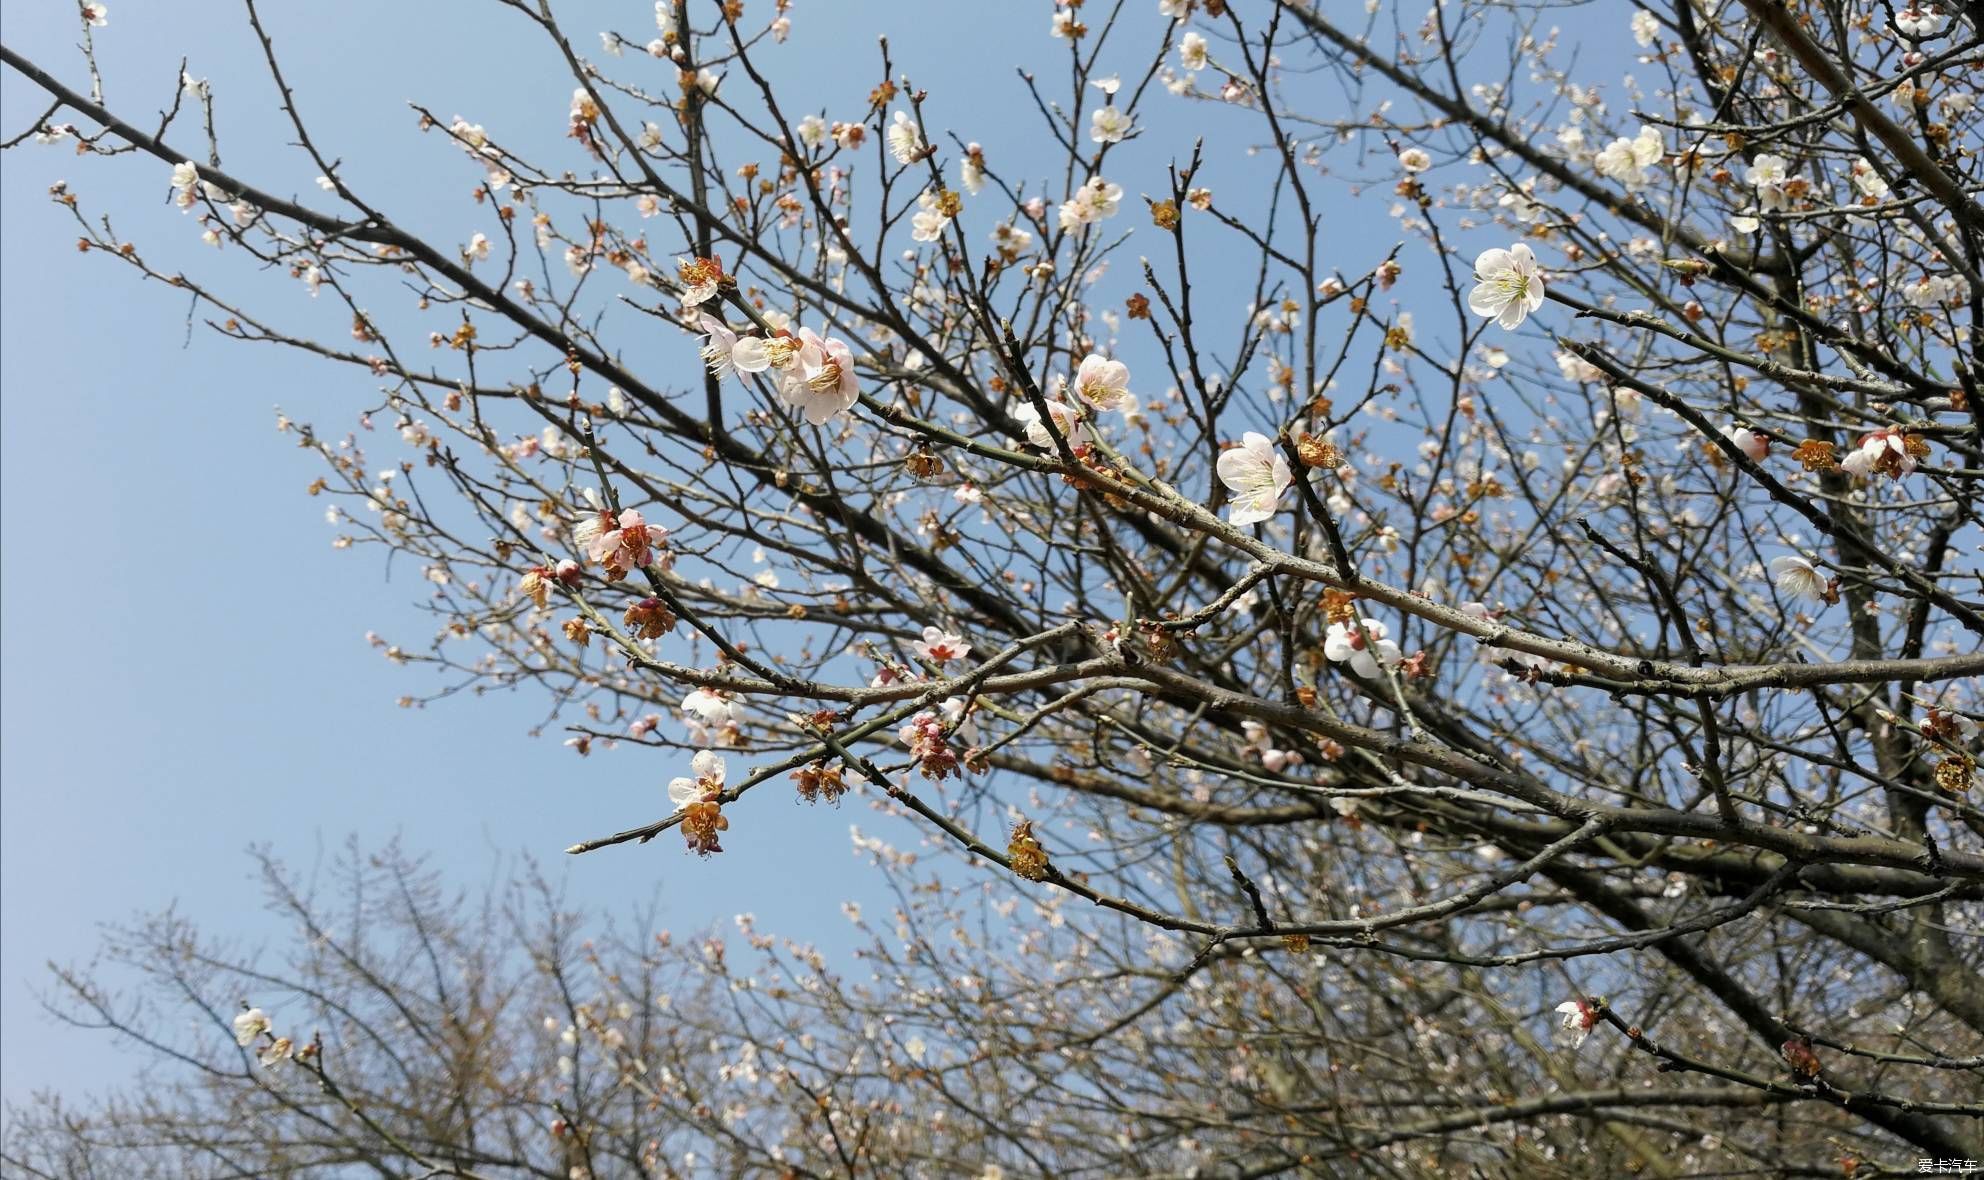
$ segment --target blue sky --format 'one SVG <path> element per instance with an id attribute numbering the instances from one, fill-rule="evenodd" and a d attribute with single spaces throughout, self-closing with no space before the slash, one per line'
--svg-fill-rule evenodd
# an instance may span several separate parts
<path id="1" fill-rule="evenodd" d="M 133 1066 L 107 1038 L 54 1026 L 36 1007 L 46 961 L 86 960 L 100 922 L 173 903 L 217 931 L 272 940 L 244 849 L 261 841 L 300 864 L 354 834 L 371 844 L 396 836 L 468 886 L 486 879 L 493 859 L 529 851 L 565 871 L 573 903 L 611 909 L 661 893 L 664 921 L 680 931 L 753 910 L 764 929 L 834 945 L 846 928 L 841 899 L 886 897 L 849 850 L 847 825 L 881 826 L 857 799 L 833 813 L 753 798 L 726 855 L 698 863 L 673 839 L 563 862 L 560 847 L 662 815 L 672 763 L 628 750 L 580 761 L 553 734 L 531 739 L 543 699 L 526 692 L 401 710 L 394 700 L 433 683 L 388 663 L 362 639 L 369 629 L 420 646 L 433 625 L 409 606 L 422 592 L 410 565 L 390 581 L 376 554 L 333 552 L 320 503 L 303 494 L 319 468 L 274 428 L 274 406 L 339 432 L 377 396 L 373 383 L 284 352 L 232 343 L 188 322 L 184 297 L 75 250 L 76 229 L 45 191 L 62 178 L 161 265 L 195 267 L 298 313 L 297 287 L 208 252 L 168 200 L 167 168 L 148 157 L 82 161 L 63 146 L 10 151 L 0 177 L 0 532 L 3 536 L 0 693 L 0 1095 L 16 1101 L 38 1086 L 75 1090 L 126 1080 Z M 468 237 L 473 172 L 447 144 L 418 133 L 408 99 L 511 135 L 525 127 L 557 140 L 572 83 L 520 19 L 491 5 L 362 3 L 266 13 L 289 79 L 321 145 L 360 193 L 382 193 L 395 220 L 451 241 Z M 1065 47 L 1047 36 L 1051 6 L 939 6 L 894 1 L 797 5 L 792 45 L 772 53 L 787 110 L 856 118 L 879 68 L 874 33 L 889 29 L 898 69 L 933 91 L 928 120 L 984 144 L 1002 170 L 1045 145 L 1015 66 L 1025 62 L 1065 87 Z M 238 4 L 121 2 L 96 38 L 112 106 L 145 121 L 171 99 L 180 57 L 216 87 L 224 166 L 266 188 L 317 198 L 310 161 L 294 150 Z M 1110 172 L 1128 191 L 1126 225 L 1144 223 L 1136 193 L 1161 188 L 1164 164 L 1207 133 L 1210 183 L 1233 185 L 1248 143 L 1221 130 L 1220 112 L 1157 95 L 1158 132 L 1128 146 Z M 73 9 L 58 1 L 9 11 L 6 42 L 74 85 L 84 84 Z M 1354 203 L 1332 187 L 1346 274 L 1375 262 L 1395 237 L 1382 200 Z M 1118 69 L 1140 71 L 1162 31 L 1154 0 L 1132 0 Z M 0 81 L 5 134 L 16 134 L 46 104 L 10 71 Z M 591 53 L 606 5 L 567 5 L 570 34 Z M 640 363 L 695 374 L 689 343 L 669 339 Z M 646 39 L 650 5 L 613 5 L 613 28 Z M 1200 280 L 1245 302 L 1249 277 L 1214 266 Z"/>

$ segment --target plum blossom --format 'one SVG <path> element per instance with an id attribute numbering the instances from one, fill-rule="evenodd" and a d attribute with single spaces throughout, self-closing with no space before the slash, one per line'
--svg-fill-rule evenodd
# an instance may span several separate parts
<path id="1" fill-rule="evenodd" d="M 1180 63 L 1184 69 L 1195 72 L 1203 69 L 1208 65 L 1207 43 L 1205 38 L 1196 31 L 1188 31 L 1181 39 L 1179 45 Z"/>
<path id="2" fill-rule="evenodd" d="M 923 630 L 923 639 L 912 643 L 912 648 L 923 658 L 933 663 L 941 665 L 953 660 L 963 660 L 973 648 L 960 635 L 946 632 L 935 626 L 926 626 Z"/>
<path id="3" fill-rule="evenodd" d="M 817 149 L 826 141 L 828 130 L 825 120 L 820 115 L 807 115 L 794 126 L 795 133 L 800 142 L 809 149 Z"/>
<path id="4" fill-rule="evenodd" d="M 1119 410 L 1134 404 L 1134 398 L 1129 389 L 1129 370 L 1122 362 L 1108 359 L 1098 354 L 1088 354 L 1080 364 L 1071 385 L 1074 394 L 1090 405 L 1102 410 Z"/>
<path id="5" fill-rule="evenodd" d="M 1393 668 L 1402 662 L 1403 656 L 1398 644 L 1388 638 L 1388 628 L 1378 620 L 1366 618 L 1358 620 L 1359 627 L 1354 629 L 1349 622 L 1332 623 L 1325 636 L 1324 657 L 1333 662 L 1348 662 L 1353 671 L 1364 677 L 1377 677 L 1380 673 L 1380 665 Z"/>
<path id="6" fill-rule="evenodd" d="M 692 777 L 675 777 L 667 786 L 669 798 L 678 810 L 700 800 L 706 795 L 721 790 L 724 784 L 725 764 L 723 757 L 710 750 L 703 750 L 695 753 L 691 763 Z"/>
<path id="7" fill-rule="evenodd" d="M 686 695 L 681 704 L 684 711 L 705 725 L 719 726 L 738 720 L 734 700 L 720 690 L 700 687 Z"/>
<path id="8" fill-rule="evenodd" d="M 195 200 L 199 182 L 198 167 L 190 161 L 181 161 L 173 166 L 171 178 L 172 185 L 176 191 L 174 201 L 181 209 L 190 208 Z"/>
<path id="9" fill-rule="evenodd" d="M 733 372 L 744 373 L 762 372 L 771 364 L 765 340 L 754 336 L 740 337 L 721 321 L 704 312 L 700 318 L 700 325 L 707 334 L 700 353 L 712 373 L 720 378 Z"/>
<path id="10" fill-rule="evenodd" d="M 940 240 L 944 230 L 950 224 L 951 216 L 944 212 L 939 198 L 927 190 L 918 195 L 919 211 L 911 217 L 912 239 L 919 242 L 935 242 Z"/>
<path id="11" fill-rule="evenodd" d="M 1500 327 L 1510 331 L 1517 328 L 1527 316 L 1541 308 L 1545 299 L 1545 285 L 1532 251 L 1526 244 L 1518 243 L 1508 249 L 1492 248 L 1479 255 L 1475 263 L 1476 284 L 1468 298 L 1470 310 L 1479 315 L 1493 318 Z"/>
<path id="12" fill-rule="evenodd" d="M 859 390 L 849 345 L 837 339 L 822 337 L 809 328 L 801 328 L 795 349 L 788 345 L 778 350 L 786 353 L 779 392 L 783 400 L 800 409 L 810 424 L 823 425 L 858 402 Z M 776 366 L 780 358 L 775 354 L 772 359 Z"/>
<path id="13" fill-rule="evenodd" d="M 1760 207 L 1765 211 L 1782 211 L 1788 204 L 1787 184 L 1790 180 L 1789 161 L 1784 157 L 1769 153 L 1760 153 L 1746 171 L 1745 180 L 1756 191 Z"/>
<path id="14" fill-rule="evenodd" d="M 1650 47 L 1659 35 L 1659 21 L 1648 11 L 1638 9 L 1630 20 L 1631 31 L 1635 41 L 1640 47 Z"/>
<path id="15" fill-rule="evenodd" d="M 909 751 L 926 778 L 940 780 L 957 771 L 959 764 L 958 755 L 950 744 L 943 720 L 938 713 L 926 710 L 917 714 L 899 729 L 898 738 Z"/>
<path id="16" fill-rule="evenodd" d="M 1598 1010 L 1584 999 L 1578 998 L 1560 1004 L 1553 1010 L 1561 1016 L 1557 1032 L 1560 1041 L 1567 1043 L 1574 1051 L 1583 1044 L 1598 1020 Z"/>
<path id="17" fill-rule="evenodd" d="M 1659 162 L 1664 154 L 1664 143 L 1660 132 L 1655 128 L 1642 126 L 1635 138 L 1617 138 L 1594 156 L 1593 163 L 1600 174 L 1629 188 L 1638 188 L 1646 182 L 1646 170 Z"/>
<path id="18" fill-rule="evenodd" d="M 655 563 L 653 548 L 666 542 L 667 529 L 648 524 L 637 509 L 628 508 L 621 511 L 617 516 L 605 509 L 581 522 L 573 529 L 573 540 L 585 550 L 589 558 L 606 566 L 610 579 L 617 579 L 633 569 L 644 568 Z"/>
<path id="19" fill-rule="evenodd" d="M 1116 215 L 1123 191 L 1120 185 L 1113 184 L 1100 177 L 1092 177 L 1057 209 L 1060 229 L 1071 230 Z"/>
<path id="20" fill-rule="evenodd" d="M 979 143 L 973 142 L 966 145 L 965 153 L 959 164 L 960 185 L 968 193 L 976 195 L 983 191 L 985 180 L 983 148 Z"/>
<path id="21" fill-rule="evenodd" d="M 715 257 L 704 259 L 683 257 L 676 260 L 681 287 L 680 296 L 685 307 L 695 307 L 717 296 L 725 277 L 721 260 Z"/>
<path id="22" fill-rule="evenodd" d="M 247 1046 L 272 1028 L 272 1024 L 266 1012 L 259 1008 L 247 1008 L 233 1018 L 232 1024 L 234 1035 L 238 1045 Z"/>
<path id="23" fill-rule="evenodd" d="M 1898 480 L 1913 472 L 1926 448 L 1917 440 L 1912 440 L 1901 431 L 1883 428 L 1863 436 L 1854 450 L 1839 462 L 1839 466 L 1855 476 L 1865 478 L 1875 473 L 1885 474 Z"/>
<path id="24" fill-rule="evenodd" d="M 1961 304 L 1969 299 L 1969 284 L 1961 275 L 1926 275 L 1914 282 L 1904 284 L 1901 289 L 1902 298 L 1911 306 L 1920 309 Z"/>
<path id="25" fill-rule="evenodd" d="M 83 19 L 92 27 L 101 28 L 108 25 L 107 7 L 103 4 L 94 0 L 86 0 L 80 4 Z"/>
<path id="26" fill-rule="evenodd" d="M 1894 15 L 1894 25 L 1903 35 L 1915 39 L 1929 38 L 1939 35 L 1947 25 L 1948 19 L 1935 4 L 1912 3 Z"/>
<path id="27" fill-rule="evenodd" d="M 1890 186 L 1866 157 L 1855 158 L 1850 167 L 1850 180 L 1853 188 L 1860 197 L 1873 201 L 1885 200 L 1890 194 Z"/>
<path id="28" fill-rule="evenodd" d="M 886 142 L 891 155 L 898 163 L 906 165 L 919 158 L 925 148 L 917 127 L 906 112 L 897 109 L 893 116 L 893 120 L 886 130 Z"/>
<path id="29" fill-rule="evenodd" d="M 1131 119 L 1113 104 L 1098 109 L 1091 114 L 1090 140 L 1097 143 L 1117 143 L 1123 140 L 1131 128 Z"/>
<path id="30" fill-rule="evenodd" d="M 1247 738 L 1246 751 L 1258 757 L 1263 769 L 1277 774 L 1292 767 L 1302 765 L 1305 760 L 1300 752 L 1279 749 L 1272 746 L 1269 732 L 1263 723 L 1253 719 L 1243 719 L 1241 723 L 1243 732 Z"/>
<path id="31" fill-rule="evenodd" d="M 1809 560 L 1797 555 L 1783 555 L 1772 560 L 1769 564 L 1772 583 L 1778 592 L 1788 597 L 1822 603 L 1827 602 L 1831 596 L 1828 579 Z"/>
<path id="32" fill-rule="evenodd" d="M 1416 174 L 1427 170 L 1432 164 L 1432 156 L 1422 148 L 1413 147 L 1404 149 L 1398 153 L 1398 160 L 1402 169 L 1409 174 Z"/>
<path id="33" fill-rule="evenodd" d="M 1722 427 L 1722 434 L 1746 456 L 1754 461 L 1761 461 L 1768 456 L 1770 441 L 1768 437 L 1747 427 L 1738 424 Z"/>
<path id="34" fill-rule="evenodd" d="M 1258 523 L 1269 519 L 1278 512 L 1280 499 L 1294 480 L 1288 461 L 1267 437 L 1257 432 L 1245 432 L 1240 446 L 1222 451 L 1216 463 L 1217 475 L 1232 495 L 1233 502 L 1229 512 L 1229 522 L 1237 526 Z"/>
<path id="35" fill-rule="evenodd" d="M 1078 410 L 1060 401 L 1046 398 L 1045 402 L 1054 427 L 1067 442 L 1069 448 L 1079 454 L 1089 446 L 1086 428 Z M 1032 444 L 1044 450 L 1056 450 L 1053 435 L 1041 420 L 1039 412 L 1032 403 L 1028 402 L 1014 409 L 1014 418 L 1024 424 L 1027 437 Z"/>

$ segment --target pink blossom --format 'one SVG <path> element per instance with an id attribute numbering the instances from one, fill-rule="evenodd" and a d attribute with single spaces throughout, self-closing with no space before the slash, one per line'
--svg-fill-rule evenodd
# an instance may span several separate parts
<path id="1" fill-rule="evenodd" d="M 1768 456 L 1770 441 L 1768 437 L 1741 425 L 1722 427 L 1722 434 L 1744 454 L 1753 461 L 1761 461 Z"/>
<path id="2" fill-rule="evenodd" d="M 1377 677 L 1381 663 L 1386 667 L 1396 666 L 1403 658 L 1398 644 L 1388 638 L 1388 628 L 1379 620 L 1364 618 L 1356 629 L 1347 623 L 1332 623 L 1326 634 L 1324 654 L 1332 662 L 1348 662 L 1354 671 L 1365 677 Z"/>
<path id="3" fill-rule="evenodd" d="M 1598 1020 L 1598 1009 L 1581 997 L 1560 1004 L 1554 1009 L 1560 1016 L 1558 1035 L 1560 1040 L 1566 1042 L 1573 1051 L 1583 1044 Z"/>
<path id="4" fill-rule="evenodd" d="M 801 409 L 809 423 L 823 425 L 858 401 L 859 391 L 850 347 L 840 340 L 823 337 L 803 327 L 798 335 L 799 347 L 783 374 L 779 392 L 785 401 Z"/>
<path id="5" fill-rule="evenodd" d="M 1915 455 L 1910 453 L 1903 431 L 1883 428 L 1863 436 L 1854 450 L 1839 462 L 1841 468 L 1856 476 L 1864 478 L 1878 472 L 1899 479 L 1911 473 L 1916 469 L 1918 461 Z"/>
<path id="6" fill-rule="evenodd" d="M 934 626 L 926 626 L 923 631 L 923 639 L 912 644 L 913 649 L 924 658 L 939 665 L 966 657 L 972 649 L 971 645 L 963 641 L 960 635 L 945 632 Z"/>
<path id="7" fill-rule="evenodd" d="M 606 566 L 610 572 L 623 575 L 630 570 L 646 567 L 655 563 L 653 547 L 666 542 L 667 531 L 663 527 L 647 524 L 637 509 L 624 509 L 616 518 L 608 509 L 582 522 L 574 530 L 574 541 L 584 548 L 589 558 Z"/>

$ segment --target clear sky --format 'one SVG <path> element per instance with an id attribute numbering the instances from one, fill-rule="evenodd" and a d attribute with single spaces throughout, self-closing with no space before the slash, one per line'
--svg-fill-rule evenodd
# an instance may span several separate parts
<path id="1" fill-rule="evenodd" d="M 368 629 L 421 646 L 432 625 L 412 609 L 421 585 L 408 565 L 391 581 L 375 553 L 334 553 L 320 503 L 303 494 L 319 467 L 274 430 L 273 406 L 340 430 L 378 396 L 373 382 L 278 350 L 234 344 L 187 320 L 187 300 L 114 264 L 77 255 L 75 228 L 45 189 L 62 178 L 164 265 L 198 266 L 298 310 L 295 283 L 257 283 L 240 257 L 214 259 L 168 202 L 167 168 L 152 159 L 80 160 L 68 145 L 9 151 L 0 180 L 0 603 L 0 1021 L 0 1093 L 12 1101 L 43 1085 L 71 1091 L 125 1080 L 132 1066 L 105 1037 L 56 1027 L 36 1008 L 46 960 L 83 961 L 96 943 L 94 924 L 174 902 L 212 929 L 272 939 L 243 849 L 264 841 L 298 864 L 354 835 L 432 853 L 465 886 L 485 880 L 496 857 L 532 852 L 566 873 L 573 902 L 609 908 L 661 893 L 665 922 L 683 930 L 753 910 L 765 929 L 834 945 L 843 898 L 876 896 L 849 850 L 848 824 L 880 825 L 857 799 L 835 812 L 752 802 L 730 852 L 701 864 L 672 839 L 565 862 L 560 847 L 663 815 L 668 760 L 629 749 L 580 761 L 551 735 L 529 738 L 544 703 L 530 692 L 401 710 L 395 698 L 433 686 L 420 671 L 392 667 L 362 640 Z M 449 240 L 466 239 L 471 172 L 446 144 L 417 132 L 408 99 L 502 132 L 529 126 L 556 140 L 573 83 L 519 18 L 491 4 L 364 3 L 265 7 L 303 113 L 357 190 L 382 193 L 394 218 Z M 784 73 L 786 109 L 857 118 L 879 69 L 874 34 L 890 31 L 898 69 L 932 90 L 931 123 L 982 141 L 1002 164 L 1040 150 L 1035 113 L 1012 67 L 1034 62 L 1044 77 L 1066 77 L 1065 47 L 1047 36 L 1051 6 L 801 1 L 791 45 L 768 56 Z M 267 188 L 317 198 L 314 166 L 292 149 L 239 4 L 114 2 L 96 39 L 112 106 L 146 118 L 170 102 L 182 54 L 218 94 L 224 166 Z M 1127 225 L 1144 223 L 1138 199 L 1221 113 L 1156 96 L 1159 132 L 1122 153 Z M 51 0 L 9 6 L 5 41 L 74 85 L 84 84 L 73 7 Z M 606 22 L 631 36 L 651 36 L 649 3 L 562 5 L 583 52 Z M 1344 270 L 1373 263 L 1395 236 L 1380 200 L 1337 210 L 1345 236 L 1366 235 Z M 1119 69 L 1140 71 L 1162 31 L 1154 0 L 1132 0 Z M 46 103 L 10 70 L 0 82 L 4 134 L 17 134 Z M 637 367 L 695 373 L 686 340 L 631 349 Z M 1211 270 L 1200 279 L 1246 301 L 1245 279 Z M 1208 155 L 1237 161 L 1247 146 L 1227 136 Z"/>

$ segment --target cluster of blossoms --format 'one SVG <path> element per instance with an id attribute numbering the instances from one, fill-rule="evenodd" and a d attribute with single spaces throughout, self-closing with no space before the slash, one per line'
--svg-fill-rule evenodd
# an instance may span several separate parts
<path id="1" fill-rule="evenodd" d="M 1956 307 L 1969 301 L 1970 285 L 1963 276 L 1955 274 L 1926 274 L 1919 279 L 1901 286 L 1903 300 L 1912 307 L 1923 310 L 1941 307 Z"/>
<path id="2" fill-rule="evenodd" d="M 1123 192 L 1121 187 L 1098 176 L 1091 178 L 1058 207 L 1058 224 L 1062 230 L 1074 230 L 1114 216 L 1118 211 Z"/>
<path id="3" fill-rule="evenodd" d="M 798 795 L 809 804 L 823 799 L 830 804 L 835 803 L 851 788 L 841 767 L 824 762 L 815 762 L 802 767 L 789 776 L 795 782 Z"/>
<path id="4" fill-rule="evenodd" d="M 263 1009 L 244 1006 L 244 1010 L 235 1016 L 231 1024 L 237 1045 L 246 1048 L 267 1037 L 266 1042 L 258 1049 L 257 1060 L 263 1067 L 271 1067 L 297 1055 L 293 1041 L 287 1036 L 275 1036 L 272 1031 L 272 1021 Z"/>
<path id="5" fill-rule="evenodd" d="M 1900 430 L 1883 428 L 1866 434 L 1859 441 L 1855 449 L 1839 461 L 1840 468 L 1863 479 L 1879 473 L 1898 480 L 1912 473 L 1920 460 L 1928 455 L 1928 446 L 1920 436 L 1907 434 Z"/>
<path id="6" fill-rule="evenodd" d="M 1243 733 L 1247 740 L 1242 748 L 1244 753 L 1258 759 L 1263 768 L 1271 773 L 1278 773 L 1303 764 L 1305 760 L 1299 751 L 1283 750 L 1273 746 L 1268 729 L 1262 722 L 1249 718 L 1241 722 Z"/>
<path id="7" fill-rule="evenodd" d="M 553 583 L 561 584 L 569 588 L 577 584 L 581 577 L 581 568 L 575 560 L 564 559 L 551 566 L 533 566 L 527 569 L 519 583 L 518 594 L 528 598 L 540 609 L 544 609 L 547 605 Z"/>
<path id="8" fill-rule="evenodd" d="M 926 710 L 917 714 L 898 730 L 898 739 L 908 748 L 926 779 L 941 780 L 959 771 L 960 758 L 950 743 L 945 720 L 939 713 Z"/>
<path id="9" fill-rule="evenodd" d="M 1398 644 L 1388 638 L 1388 628 L 1379 619 L 1364 618 L 1331 623 L 1325 635 L 1324 656 L 1332 662 L 1345 662 L 1360 676 L 1374 678 L 1380 675 L 1380 667 L 1394 668 L 1403 662 L 1403 654 Z"/>
<path id="10" fill-rule="evenodd" d="M 1939 36 L 1948 25 L 1949 19 L 1941 10 L 1939 5 L 1932 3 L 1911 3 L 1894 14 L 1894 25 L 1897 31 L 1912 39 L 1924 39 Z"/>
<path id="11" fill-rule="evenodd" d="M 676 777 L 668 785 L 668 795 L 682 816 L 681 826 L 689 849 L 704 857 L 721 851 L 718 834 L 728 829 L 728 819 L 721 814 L 720 794 L 723 789 L 726 769 L 724 759 L 712 750 L 701 750 L 692 759 L 691 767 L 694 777 Z"/>
<path id="12" fill-rule="evenodd" d="M 624 509 L 616 516 L 608 509 L 601 509 L 598 513 L 583 520 L 573 529 L 573 539 L 593 561 L 605 566 L 607 582 L 623 580 L 632 570 L 643 569 L 656 564 L 655 548 L 666 543 L 667 529 L 648 524 L 637 509 Z M 664 552 L 661 563 L 667 564 L 669 556 Z"/>
<path id="13" fill-rule="evenodd" d="M 822 426 L 859 401 L 859 387 L 851 349 L 846 343 L 802 327 L 796 335 L 780 327 L 771 337 L 741 336 L 706 312 L 699 323 L 707 335 L 701 352 L 712 372 L 721 377 L 733 373 L 773 373 L 781 399 L 800 410 L 809 423 Z"/>
<path id="14" fill-rule="evenodd" d="M 1139 411 L 1138 401 L 1129 389 L 1130 375 L 1127 366 L 1096 353 L 1083 358 L 1072 379 L 1057 376 L 1053 396 L 1042 397 L 1047 411 L 1046 421 L 1031 400 L 1015 408 L 1013 417 L 1023 425 L 1029 442 L 1041 450 L 1056 450 L 1054 434 L 1058 433 L 1077 457 L 1090 450 L 1086 409 L 1118 411 L 1129 418 Z M 1070 395 L 1080 404 L 1072 404 L 1067 399 Z"/>
<path id="15" fill-rule="evenodd" d="M 961 210 L 961 199 L 952 191 L 947 189 L 934 192 L 927 190 L 918 195 L 919 210 L 911 219 L 911 239 L 920 242 L 935 242 L 940 240 L 945 229 Z"/>
<path id="16" fill-rule="evenodd" d="M 1600 174 L 1630 189 L 1642 188 L 1649 180 L 1648 171 L 1662 160 L 1665 153 L 1664 142 L 1657 128 L 1642 126 L 1635 137 L 1616 139 L 1595 155 L 1593 163 Z"/>
<path id="17" fill-rule="evenodd" d="M 183 209 L 190 208 L 197 198 L 200 180 L 197 166 L 189 161 L 181 161 L 172 167 L 172 184 L 175 191 L 174 203 Z"/>
<path id="18" fill-rule="evenodd" d="M 692 741 L 699 745 L 733 747 L 742 746 L 741 717 L 735 700 L 721 689 L 697 688 L 686 695 L 681 703 Z"/>

